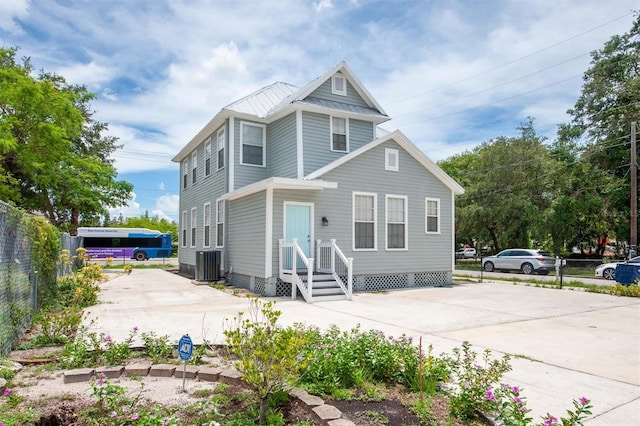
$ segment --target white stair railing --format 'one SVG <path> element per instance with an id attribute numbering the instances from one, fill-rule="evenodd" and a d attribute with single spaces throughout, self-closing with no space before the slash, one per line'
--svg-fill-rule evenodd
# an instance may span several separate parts
<path id="1" fill-rule="evenodd" d="M 339 286 L 346 296 L 348 300 L 352 300 L 353 272 L 353 258 L 347 258 L 337 245 L 335 239 L 331 239 L 328 243 L 317 239 L 316 248 L 316 271 L 331 274 Z"/>
<path id="2" fill-rule="evenodd" d="M 291 276 L 292 291 L 292 300 L 296 300 L 297 289 L 300 289 L 302 295 L 307 303 L 313 303 L 312 291 L 313 287 L 313 271 L 314 259 L 307 257 L 302 249 L 298 244 L 298 240 L 294 238 L 290 244 L 281 239 L 279 241 L 279 275 L 282 280 L 286 280 L 287 276 Z M 299 273 L 301 270 L 306 272 L 307 279 L 305 283 Z"/>

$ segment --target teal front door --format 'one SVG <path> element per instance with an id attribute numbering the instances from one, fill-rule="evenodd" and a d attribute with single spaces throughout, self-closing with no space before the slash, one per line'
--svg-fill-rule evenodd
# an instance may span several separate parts
<path id="1" fill-rule="evenodd" d="M 296 237 L 299 246 L 307 257 L 312 256 L 312 229 L 311 225 L 312 209 L 312 204 L 290 203 L 285 203 L 285 242 L 291 242 Z M 304 266 L 299 260 L 297 268 L 303 268 Z"/>

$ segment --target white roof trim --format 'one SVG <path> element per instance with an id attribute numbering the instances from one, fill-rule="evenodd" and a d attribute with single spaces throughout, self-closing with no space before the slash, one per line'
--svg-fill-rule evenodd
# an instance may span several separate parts
<path id="1" fill-rule="evenodd" d="M 305 180 L 289 178 L 272 177 L 246 186 L 242 188 L 224 195 L 220 198 L 227 200 L 235 200 L 270 188 L 277 189 L 317 190 L 330 189 L 335 189 L 339 186 L 337 182 L 331 182 L 320 180 Z"/>
<path id="2" fill-rule="evenodd" d="M 224 123 L 226 119 L 232 116 L 240 119 L 245 118 L 249 120 L 265 124 L 269 123 L 282 115 L 281 113 L 295 110 L 300 107 L 293 103 L 302 100 L 308 96 L 336 73 L 341 72 L 370 107 L 378 110 L 386 119 L 377 118 L 373 120 L 378 124 L 390 119 L 382 107 L 362 84 L 347 65 L 345 61 L 341 62 L 293 94 L 285 98 L 268 111 L 264 117 L 234 110 L 228 108 L 262 92 L 261 91 L 278 83 L 262 88 L 253 93 L 231 103 L 220 110 L 173 158 L 172 162 L 180 162 L 185 158 L 200 144 Z M 357 117 L 362 115 L 355 113 L 347 114 Z M 318 107 L 320 112 L 325 113 L 326 109 Z M 363 119 L 372 119 L 367 115 L 363 115 Z M 291 87 L 296 87 L 287 83 L 281 83 Z M 306 110 L 310 110 L 309 106 L 305 106 Z"/>
<path id="3" fill-rule="evenodd" d="M 319 178 L 327 173 L 383 143 L 389 140 L 393 140 L 444 184 L 456 195 L 460 195 L 465 192 L 463 187 L 461 186 L 431 160 L 398 129 L 392 132 L 382 136 L 377 139 L 358 149 L 325 166 L 306 176 L 305 179 L 313 180 Z"/>
<path id="4" fill-rule="evenodd" d="M 201 143 L 216 130 L 225 123 L 226 119 L 231 115 L 229 110 L 222 109 L 175 155 L 171 161 L 176 162 L 180 162 L 185 158 Z"/>
<path id="5" fill-rule="evenodd" d="M 289 104 L 302 100 L 308 96 L 336 73 L 340 71 L 347 79 L 356 90 L 361 97 L 372 107 L 376 109 L 382 114 L 388 116 L 388 115 L 382 107 L 373 97 L 362 84 L 359 79 L 355 76 L 344 60 L 337 64 L 337 65 L 309 83 L 292 96 L 285 99 L 273 108 L 269 115 L 275 113 L 288 104 Z"/>

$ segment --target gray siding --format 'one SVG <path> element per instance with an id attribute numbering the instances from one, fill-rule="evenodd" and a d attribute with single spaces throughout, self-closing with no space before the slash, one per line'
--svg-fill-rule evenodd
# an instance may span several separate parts
<path id="1" fill-rule="evenodd" d="M 267 166 L 270 176 L 284 177 L 293 178 L 297 178 L 297 149 L 296 126 L 296 121 L 295 112 L 269 125 L 267 129 Z"/>
<path id="2" fill-rule="evenodd" d="M 330 116 L 323 114 L 303 112 L 302 116 L 303 128 L 303 132 L 304 174 L 306 175 L 342 157 L 345 153 L 331 151 L 330 126 Z M 374 126 L 372 122 L 353 119 L 349 119 L 349 151 L 353 151 L 365 145 L 373 140 L 374 136 Z"/>
<path id="3" fill-rule="evenodd" d="M 322 114 L 302 112 L 303 132 L 303 142 L 304 174 L 306 175 L 341 157 L 344 154 L 330 151 L 330 129 L 329 116 Z"/>
<path id="4" fill-rule="evenodd" d="M 353 151 L 365 145 L 370 142 L 374 139 L 374 127 L 373 122 L 366 121 L 353 119 L 349 119 L 349 151 Z"/>
<path id="5" fill-rule="evenodd" d="M 240 131 L 241 122 L 250 122 L 252 121 L 236 119 L 234 122 L 234 151 L 235 173 L 235 181 L 234 179 L 235 190 L 245 186 L 262 180 L 268 177 L 268 171 L 267 167 L 263 167 L 250 165 L 244 165 L 240 163 L 241 159 L 240 151 L 241 149 L 240 142 L 241 138 Z"/>
<path id="6" fill-rule="evenodd" d="M 337 95 L 332 93 L 332 79 L 330 78 L 308 96 L 352 105 L 354 105 L 365 107 L 369 107 L 366 103 L 353 87 L 347 79 L 347 96 Z"/>
<path id="7" fill-rule="evenodd" d="M 210 176 L 205 176 L 204 142 L 197 146 L 197 174 L 196 183 L 193 185 L 190 173 L 187 188 L 183 188 L 182 181 L 182 169 L 180 169 L 180 205 L 178 214 L 179 232 L 178 250 L 179 254 L 179 264 L 195 265 L 195 252 L 202 250 L 213 250 L 216 242 L 215 227 L 216 200 L 222 196 L 227 190 L 227 184 L 226 167 L 220 170 L 217 169 L 217 151 L 212 149 L 212 164 Z M 212 212 L 211 225 L 211 244 L 209 248 L 204 248 L 204 206 L 207 202 L 211 203 Z M 196 207 L 197 211 L 196 226 L 196 247 L 191 247 L 191 207 Z M 187 210 L 187 247 L 182 247 L 182 213 Z M 215 134 L 221 129 L 216 129 Z M 228 135 L 228 131 L 224 133 Z"/>
<path id="8" fill-rule="evenodd" d="M 390 141 L 381 145 L 323 176 L 323 180 L 339 182 L 338 189 L 332 190 L 298 192 L 277 190 L 274 202 L 274 247 L 277 247 L 277 239 L 282 237 L 282 205 L 284 200 L 314 202 L 314 238 L 325 240 L 334 238 L 347 257 L 354 257 L 354 274 L 378 274 L 435 271 L 451 271 L 452 223 L 452 192 L 394 142 Z M 377 193 L 377 251 L 352 251 L 352 195 L 353 191 Z M 385 195 L 399 195 L 408 197 L 408 251 L 386 251 L 385 230 Z M 425 234 L 425 197 L 440 199 L 440 235 Z M 384 148 L 399 149 L 400 172 L 384 171 Z M 330 226 L 322 227 L 321 216 L 328 216 Z M 277 274 L 277 257 L 274 257 L 274 274 Z"/>
<path id="9" fill-rule="evenodd" d="M 265 213 L 266 201 L 265 191 L 263 191 L 244 198 L 227 202 L 227 215 L 226 267 L 229 272 L 232 268 L 232 273 L 260 277 L 264 277 L 265 265 L 265 241 L 266 217 Z"/>

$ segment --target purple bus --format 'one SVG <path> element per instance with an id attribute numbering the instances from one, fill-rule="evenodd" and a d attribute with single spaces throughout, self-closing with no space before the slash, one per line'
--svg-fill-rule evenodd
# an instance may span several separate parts
<path id="1" fill-rule="evenodd" d="M 90 227 L 79 227 L 77 236 L 81 238 L 80 246 L 86 248 L 89 258 L 128 258 L 142 261 L 152 258 L 165 258 L 170 257 L 172 252 L 171 243 L 171 234 L 144 228 L 112 228 Z"/>

